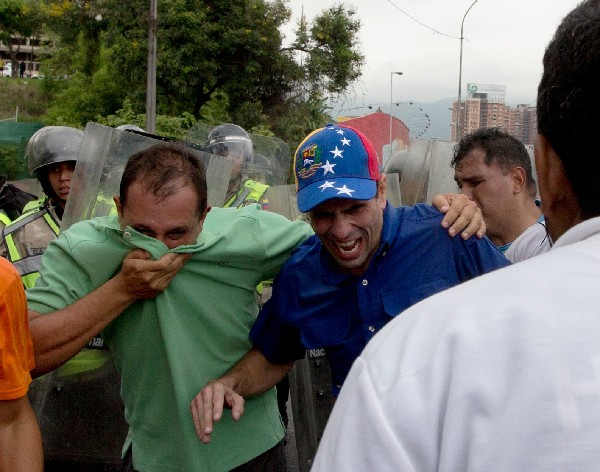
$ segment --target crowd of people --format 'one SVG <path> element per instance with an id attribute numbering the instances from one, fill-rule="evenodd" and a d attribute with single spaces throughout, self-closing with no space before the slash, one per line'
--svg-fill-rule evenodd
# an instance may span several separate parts
<path id="1" fill-rule="evenodd" d="M 44 467 L 43 445 L 51 443 L 64 414 L 42 422 L 30 387 L 53 374 L 74 379 L 73 399 L 107 381 L 107 365 L 119 372 L 112 394 L 94 407 L 107 413 L 91 431 L 122 424 L 122 471 L 285 471 L 286 375 L 308 349 L 324 349 L 331 368 L 332 394 L 337 398 L 312 470 L 417 471 L 440 470 L 594 470 L 600 461 L 596 440 L 600 434 L 597 321 L 595 286 L 600 276 L 599 204 L 596 188 L 600 175 L 593 151 L 594 112 L 600 102 L 594 79 L 600 68 L 600 0 L 586 0 L 565 17 L 546 50 L 538 97 L 538 136 L 535 147 L 536 183 L 527 151 L 519 141 L 498 129 L 480 129 L 457 142 L 452 164 L 461 194 L 436 195 L 431 205 L 393 207 L 386 198 L 387 182 L 373 145 L 357 128 L 331 123 L 310 133 L 297 148 L 292 166 L 298 210 L 306 216 L 294 221 L 264 209 L 269 160 L 255 152 L 250 135 L 236 124 L 215 126 L 201 148 L 206 153 L 228 159 L 233 165 L 222 206 L 209 206 L 207 172 L 198 150 L 181 142 L 161 142 L 133 153 L 125 163 L 112 214 L 77 222 L 61 233 L 60 228 L 85 134 L 65 126 L 46 126 L 33 135 L 25 151 L 30 171 L 45 191 L 42 199 L 20 194 L 3 183 L 0 202 L 12 202 L 0 216 L 0 471 L 41 471 Z M 256 292 L 272 281 L 272 296 L 263 304 Z M 68 425 L 80 435 L 77 422 Z"/>

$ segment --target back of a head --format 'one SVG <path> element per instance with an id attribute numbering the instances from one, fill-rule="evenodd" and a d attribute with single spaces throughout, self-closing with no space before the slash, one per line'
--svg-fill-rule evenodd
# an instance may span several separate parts
<path id="1" fill-rule="evenodd" d="M 588 218 L 600 215 L 600 200 L 597 189 L 600 185 L 600 161 L 597 157 L 596 134 L 600 128 L 600 90 L 597 85 L 600 74 L 600 0 L 587 0 L 580 4 L 564 18 L 547 48 L 543 60 L 544 69 L 538 90 L 537 112 L 538 122 L 538 132 L 546 138 L 562 162 L 567 177 L 570 181 L 584 218 Z"/>
<path id="2" fill-rule="evenodd" d="M 516 167 L 520 167 L 524 169 L 527 181 L 527 185 L 530 189 L 533 197 L 535 194 L 535 181 L 533 177 L 531 159 L 523 143 L 515 137 L 499 128 L 481 128 L 462 138 L 456 145 L 454 149 L 454 155 L 451 161 L 451 166 L 455 167 L 472 151 L 476 149 L 481 149 L 485 152 L 484 162 L 488 167 L 495 163 L 506 173 Z"/>
<path id="3" fill-rule="evenodd" d="M 48 126 L 40 129 L 33 134 L 28 143 L 26 148 L 25 155 L 28 161 L 29 172 L 33 175 L 38 175 L 39 170 L 46 166 L 57 163 L 68 161 L 77 161 L 78 157 L 79 149 L 83 140 L 84 132 L 78 129 L 64 126 Z"/>
<path id="4" fill-rule="evenodd" d="M 160 143 L 133 154 L 129 159 L 124 169 L 120 184 L 120 197 L 122 205 L 126 206 L 127 191 L 132 184 L 137 182 L 142 183 L 146 190 L 160 200 L 164 200 L 178 191 L 183 186 L 189 185 L 194 188 L 198 197 L 198 210 L 200 214 L 207 208 L 207 186 L 205 166 L 194 150 L 181 144 L 182 143 Z"/>

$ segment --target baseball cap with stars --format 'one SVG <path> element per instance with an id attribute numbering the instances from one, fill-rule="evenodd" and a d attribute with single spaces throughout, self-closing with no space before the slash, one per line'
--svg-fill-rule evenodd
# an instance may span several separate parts
<path id="1" fill-rule="evenodd" d="M 298 209 L 302 212 L 308 212 L 318 205 L 330 199 L 339 198 L 358 200 L 369 200 L 375 196 L 380 175 L 378 156 L 372 144 L 364 134 L 349 126 L 329 124 L 310 133 L 299 145 L 294 158 L 294 172 L 296 184 Z"/>

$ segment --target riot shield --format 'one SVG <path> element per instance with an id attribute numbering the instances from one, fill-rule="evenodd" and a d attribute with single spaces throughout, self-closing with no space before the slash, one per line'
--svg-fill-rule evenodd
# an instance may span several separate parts
<path id="1" fill-rule="evenodd" d="M 148 134 L 115 129 L 94 123 L 88 123 L 85 132 L 71 186 L 69 197 L 61 225 L 62 232 L 76 222 L 98 216 L 105 216 L 114 212 L 113 196 L 119 193 L 119 187 L 121 176 L 128 158 L 133 154 L 165 140 L 165 138 Z M 222 206 L 232 169 L 231 160 L 202 152 L 194 146 L 189 146 L 193 148 L 206 167 L 208 190 L 208 205 L 213 206 Z"/>
<path id="2" fill-rule="evenodd" d="M 253 145 L 253 155 L 246 159 L 241 170 L 243 175 L 242 182 L 248 179 L 254 180 L 270 186 L 278 186 L 288 184 L 291 167 L 291 155 L 288 145 L 283 141 L 275 137 L 264 136 L 253 133 L 248 133 Z M 187 132 L 186 141 L 194 146 L 205 147 L 210 133 L 214 126 L 201 123 L 197 123 Z"/>
<path id="3" fill-rule="evenodd" d="M 423 140 L 411 139 L 407 155 L 402 168 L 402 173 L 400 181 L 401 199 L 404 205 L 410 205 L 425 202 L 429 175 L 430 155 L 429 148 L 431 143 L 427 140 Z"/>
<path id="4" fill-rule="evenodd" d="M 434 195 L 444 193 L 457 193 L 458 189 L 454 180 L 454 171 L 450 165 L 453 154 L 453 144 L 445 141 L 411 139 L 408 150 L 395 153 L 386 165 L 386 172 L 397 172 L 400 177 L 400 191 L 402 204 L 413 205 L 417 203 L 431 203 Z"/>
<path id="5" fill-rule="evenodd" d="M 298 210 L 296 192 L 294 185 L 280 185 L 269 187 L 266 191 L 262 202 L 262 208 L 284 216 L 292 221 L 302 217 L 302 213 Z"/>
<path id="6" fill-rule="evenodd" d="M 430 151 L 431 155 L 430 162 L 429 176 L 428 180 L 426 202 L 431 203 L 434 195 L 446 193 L 459 193 L 460 191 L 454 179 L 454 169 L 450 166 L 454 151 L 454 147 L 452 143 L 446 141 L 436 140 L 431 140 Z"/>

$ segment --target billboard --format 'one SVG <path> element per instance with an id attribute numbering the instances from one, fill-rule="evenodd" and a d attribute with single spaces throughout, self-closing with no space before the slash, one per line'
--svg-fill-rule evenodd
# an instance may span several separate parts
<path id="1" fill-rule="evenodd" d="M 502 85 L 489 84 L 471 83 L 467 83 L 467 90 L 469 94 L 482 93 L 494 95 L 498 95 L 500 94 L 504 95 L 506 92 L 506 86 Z"/>

